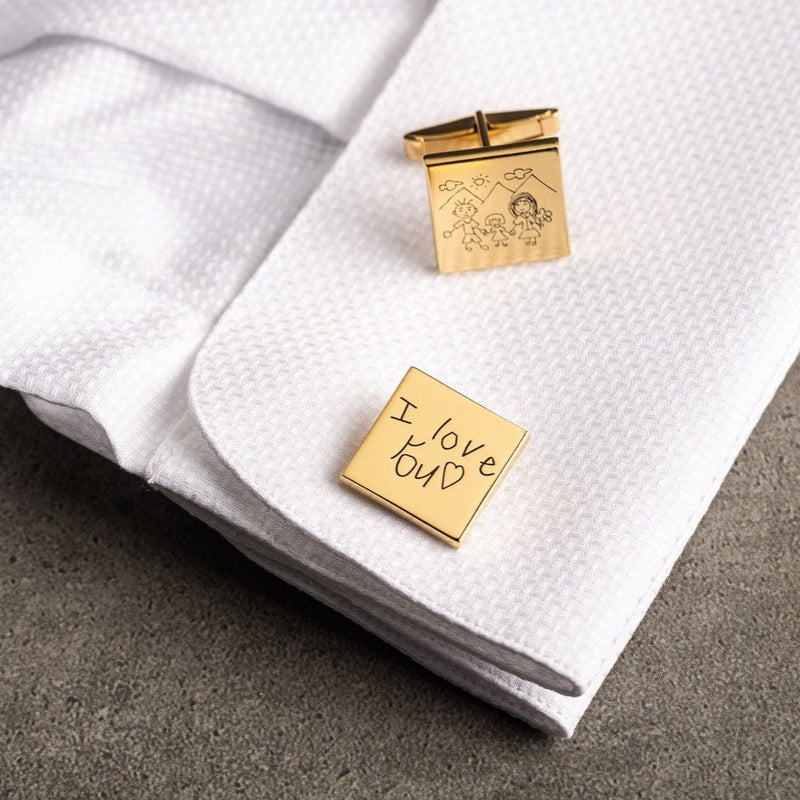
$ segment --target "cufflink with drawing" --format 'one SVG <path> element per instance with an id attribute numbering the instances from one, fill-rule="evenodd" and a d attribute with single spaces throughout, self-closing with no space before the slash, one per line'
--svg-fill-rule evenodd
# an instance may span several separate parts
<path id="1" fill-rule="evenodd" d="M 459 547 L 528 441 L 529 435 L 525 430 L 441 383 L 418 369 L 411 367 L 340 476 L 343 482 L 455 547 Z"/>
<path id="2" fill-rule="evenodd" d="M 439 271 L 446 273 L 562 257 L 570 252 L 557 134 L 559 126 L 557 109 L 531 110 L 485 114 L 479 110 L 474 116 L 406 134 L 404 138 L 406 154 L 411 160 L 423 160 L 427 172 L 435 250 Z"/>

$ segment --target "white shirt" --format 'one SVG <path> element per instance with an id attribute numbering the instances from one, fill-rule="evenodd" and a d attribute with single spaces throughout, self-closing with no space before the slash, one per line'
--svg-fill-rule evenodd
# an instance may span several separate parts
<path id="1" fill-rule="evenodd" d="M 368 627 L 435 671 L 552 734 L 569 735 L 656 593 L 799 348 L 797 11 L 790 3 L 766 3 L 737 14 L 730 1 L 685 5 L 562 2 L 521 11 L 519 2 L 440 2 L 431 13 L 425 3 L 242 3 L 43 0 L 0 7 L 0 275 L 0 382 L 20 390 L 44 421 L 146 478 L 219 529 L 248 555 Z M 402 133 L 471 113 L 555 105 L 561 110 L 564 177 L 573 253 L 569 259 L 453 275 L 435 272 L 423 168 L 402 158 Z M 415 365 L 531 431 L 531 442 L 464 548 L 456 552 L 337 484 L 338 474 L 409 365 Z"/>

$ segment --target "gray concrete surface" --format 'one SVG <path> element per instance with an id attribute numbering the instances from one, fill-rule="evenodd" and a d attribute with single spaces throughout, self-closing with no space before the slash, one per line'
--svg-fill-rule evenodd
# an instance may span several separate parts
<path id="1" fill-rule="evenodd" d="M 254 566 L 214 533 L 136 479 L 40 425 L 12 392 L 0 391 L 0 796 L 4 798 L 493 798 L 800 798 L 800 681 L 797 674 L 800 633 L 800 368 L 795 367 L 761 422 L 666 585 L 570 741 L 551 741 L 430 674 L 359 628 Z"/>

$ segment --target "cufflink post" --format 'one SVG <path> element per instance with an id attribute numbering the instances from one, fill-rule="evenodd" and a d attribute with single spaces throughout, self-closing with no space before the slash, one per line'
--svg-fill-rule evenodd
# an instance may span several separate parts
<path id="1" fill-rule="evenodd" d="M 489 138 L 488 125 L 485 113 L 479 110 L 476 111 L 474 116 L 477 129 L 479 133 L 482 147 L 490 147 L 491 143 Z"/>

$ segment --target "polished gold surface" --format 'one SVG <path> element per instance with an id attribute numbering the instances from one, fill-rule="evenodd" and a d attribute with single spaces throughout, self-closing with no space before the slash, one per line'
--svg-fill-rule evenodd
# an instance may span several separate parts
<path id="1" fill-rule="evenodd" d="M 344 483 L 382 504 L 455 547 L 462 544 L 472 526 L 527 442 L 528 436 L 526 431 L 415 368 L 411 367 L 341 475 Z"/>
<path id="2" fill-rule="evenodd" d="M 472 117 L 407 134 L 405 138 L 406 151 L 411 159 L 423 158 L 427 172 L 435 250 L 439 270 L 446 273 L 567 256 L 570 251 L 558 142 L 551 134 L 558 132 L 558 115 L 555 109 L 538 110 L 485 114 L 479 111 Z"/>

